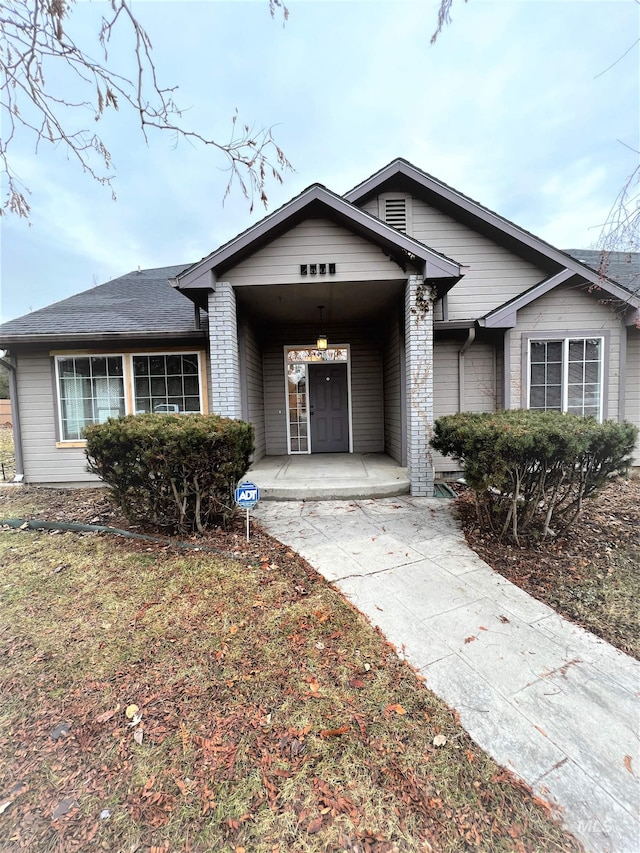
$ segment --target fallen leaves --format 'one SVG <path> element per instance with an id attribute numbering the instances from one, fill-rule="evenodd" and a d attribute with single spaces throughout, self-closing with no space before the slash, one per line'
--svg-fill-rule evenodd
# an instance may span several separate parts
<path id="1" fill-rule="evenodd" d="M 407 712 L 405 708 L 401 705 L 397 703 L 388 705 L 385 709 L 385 713 L 389 712 L 393 712 L 399 715 L 405 715 Z"/>
<path id="2" fill-rule="evenodd" d="M 103 724 L 113 718 L 119 711 L 121 706 L 118 703 L 116 707 L 110 710 L 106 711 L 95 718 L 95 722 L 99 724 Z"/>
<path id="3" fill-rule="evenodd" d="M 531 799 L 504 780 L 494 785 L 486 781 L 493 769 L 485 755 L 456 726 L 456 718 L 424 688 L 408 665 L 296 555 L 256 531 L 245 552 L 244 530 L 217 534 L 226 551 L 251 556 L 247 563 L 207 563 L 202 555 L 177 556 L 169 549 L 94 538 L 79 571 L 73 543 L 65 544 L 65 570 L 60 579 L 76 590 L 67 635 L 56 656 L 56 694 L 42 694 L 41 666 L 31 666 L 29 686 L 17 678 L 7 680 L 13 699 L 24 703 L 11 726 L 11 743 L 0 740 L 0 752 L 12 775 L 34 784 L 26 796 L 6 806 L 9 813 L 0 824 L 0 848 L 75 852 L 124 848 L 121 838 L 143 839 L 126 853 L 176 853 L 197 842 L 204 849 L 251 851 L 260 846 L 272 853 L 286 849 L 342 849 L 351 853 L 389 853 L 398 849 L 529 849 L 571 850 L 573 845 L 554 828 L 542 830 L 539 816 L 511 843 L 506 830 L 530 813 Z M 64 623 L 53 620 L 43 633 L 29 599 L 3 639 L 13 654 L 0 661 L 18 672 L 39 649 L 33 642 L 22 647 L 23 620 L 42 648 L 53 648 Z M 74 798 L 80 805 L 53 821 L 49 819 L 62 800 Z M 70 729 L 55 742 L 49 731 L 63 716 Z M 8 823 L 16 838 L 9 843 L 2 833 Z M 0 805 L 12 798 L 3 790 Z"/>
<path id="4" fill-rule="evenodd" d="M 328 738 L 340 736 L 348 732 L 350 728 L 349 725 L 346 724 L 338 728 L 330 729 L 323 729 L 319 731 L 320 736 L 324 738 Z"/>

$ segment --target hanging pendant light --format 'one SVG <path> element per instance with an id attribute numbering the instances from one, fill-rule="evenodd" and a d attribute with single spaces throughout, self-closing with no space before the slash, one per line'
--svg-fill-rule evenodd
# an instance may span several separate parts
<path id="1" fill-rule="evenodd" d="M 326 351 L 328 346 L 328 341 L 326 336 L 320 331 L 317 337 L 316 348 L 322 351 Z M 324 305 L 319 305 L 318 309 L 320 312 L 320 330 L 322 331 L 323 324 L 323 313 Z"/>

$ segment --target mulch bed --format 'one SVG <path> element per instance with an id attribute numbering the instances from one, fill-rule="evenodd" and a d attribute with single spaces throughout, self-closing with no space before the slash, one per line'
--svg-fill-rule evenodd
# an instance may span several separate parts
<path id="1" fill-rule="evenodd" d="M 478 555 L 509 580 L 571 620 L 576 622 L 629 654 L 638 657 L 640 628 L 636 595 L 640 581 L 640 478 L 612 482 L 600 495 L 586 503 L 582 516 L 570 531 L 556 540 L 549 540 L 534 547 L 516 547 L 496 535 L 479 530 L 471 492 L 465 491 L 458 497 L 457 507 L 468 543 Z M 615 582 L 624 587 L 616 590 L 616 599 L 627 598 L 627 606 L 615 607 L 611 602 L 610 588 Z"/>

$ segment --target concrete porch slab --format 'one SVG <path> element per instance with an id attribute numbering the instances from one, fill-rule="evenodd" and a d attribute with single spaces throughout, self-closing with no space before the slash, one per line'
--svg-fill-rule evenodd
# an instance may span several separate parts
<path id="1" fill-rule="evenodd" d="M 267 456 L 252 465 L 245 476 L 259 486 L 262 500 L 334 500 L 380 498 L 406 494 L 411 490 L 407 469 L 399 466 L 397 462 L 384 454 L 362 454 L 338 453 L 285 456 Z"/>

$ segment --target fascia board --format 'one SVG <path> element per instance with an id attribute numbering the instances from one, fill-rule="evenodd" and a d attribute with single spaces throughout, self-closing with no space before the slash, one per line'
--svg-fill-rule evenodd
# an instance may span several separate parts
<path id="1" fill-rule="evenodd" d="M 543 281 L 501 306 L 485 315 L 479 322 L 486 328 L 508 328 L 516 326 L 517 311 L 526 306 L 559 285 L 565 282 L 575 274 L 571 271 L 566 269 Z"/>
<path id="2" fill-rule="evenodd" d="M 389 226 L 366 212 L 352 205 L 319 185 L 314 185 L 277 211 L 198 263 L 184 274 L 175 279 L 176 287 L 214 287 L 216 267 L 229 262 L 233 257 L 249 250 L 252 244 L 267 239 L 269 234 L 282 226 L 312 203 L 318 201 L 346 221 L 354 224 L 369 234 L 371 239 L 387 244 L 417 258 L 431 270 L 430 277 L 460 277 L 460 268 L 458 264 L 440 255 L 419 242 Z M 205 272 L 210 272 L 213 277 L 206 281 Z"/>
<path id="3" fill-rule="evenodd" d="M 147 340 L 155 340 L 164 339 L 168 340 L 181 339 L 206 340 L 207 336 L 205 330 L 177 331 L 156 330 L 150 329 L 142 333 L 133 331 L 92 333 L 78 333 L 74 332 L 42 334 L 6 335 L 0 341 L 0 349 L 10 348 L 27 344 L 43 344 L 76 342 L 81 343 L 102 342 L 124 340 L 138 340 L 142 343 Z"/>
<path id="4" fill-rule="evenodd" d="M 401 175 L 444 199 L 468 213 L 473 215 L 522 244 L 581 276 L 605 290 L 615 297 L 636 307 L 640 307 L 640 297 L 635 296 L 612 280 L 602 276 L 565 253 L 533 235 L 450 187 L 427 175 L 406 161 L 396 160 L 347 193 L 344 198 L 355 205 L 364 197 L 375 192 L 380 185 L 397 175 Z"/>

